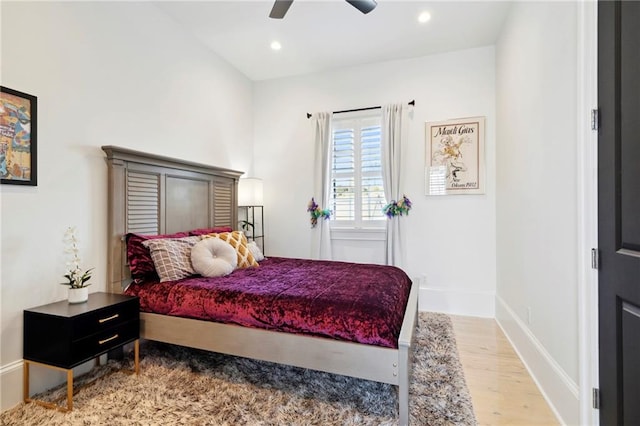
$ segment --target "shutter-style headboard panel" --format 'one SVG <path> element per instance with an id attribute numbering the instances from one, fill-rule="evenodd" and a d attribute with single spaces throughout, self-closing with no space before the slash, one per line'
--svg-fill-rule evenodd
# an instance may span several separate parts
<path id="1" fill-rule="evenodd" d="M 234 183 L 229 181 L 219 180 L 214 182 L 213 189 L 213 208 L 214 221 L 217 226 L 228 226 L 235 228 L 237 224 L 237 203 L 233 197 L 234 191 L 233 187 Z M 236 210 L 236 214 L 233 213 L 234 209 Z"/>
<path id="2" fill-rule="evenodd" d="M 108 291 L 120 294 L 131 278 L 126 260 L 126 247 L 124 236 L 130 232 L 145 234 L 162 234 L 214 226 L 230 226 L 237 229 L 237 196 L 238 180 L 242 172 L 150 154 L 113 146 L 102 146 L 103 151 L 107 154 L 108 175 Z"/>
<path id="3" fill-rule="evenodd" d="M 127 222 L 126 224 L 127 232 L 131 232 L 154 235 L 159 233 L 159 220 L 160 180 L 160 174 L 156 173 L 143 173 L 132 170 L 126 170 L 126 210 Z"/>

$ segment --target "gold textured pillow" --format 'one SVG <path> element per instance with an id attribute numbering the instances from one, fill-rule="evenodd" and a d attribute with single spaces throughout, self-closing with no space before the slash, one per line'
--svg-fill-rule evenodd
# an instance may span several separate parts
<path id="1" fill-rule="evenodd" d="M 230 244 L 237 251 L 237 267 L 239 268 L 258 267 L 259 265 L 249 249 L 247 240 L 243 232 L 237 231 L 231 232 L 207 234 L 204 238 L 218 238 Z"/>

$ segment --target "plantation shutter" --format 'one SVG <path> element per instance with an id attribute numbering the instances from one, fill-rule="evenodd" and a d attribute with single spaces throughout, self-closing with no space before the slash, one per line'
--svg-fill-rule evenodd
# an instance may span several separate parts
<path id="1" fill-rule="evenodd" d="M 378 220 L 384 217 L 382 211 L 385 201 L 382 176 L 381 151 L 381 128 L 379 124 L 361 128 L 361 195 L 362 199 L 361 208 L 361 217 L 363 221 Z"/>
<path id="2" fill-rule="evenodd" d="M 355 206 L 355 161 L 354 132 L 353 128 L 335 130 L 333 134 L 333 163 L 331 185 L 332 183 L 332 208 L 335 220 L 354 220 Z"/>
<path id="3" fill-rule="evenodd" d="M 334 118 L 332 134 L 332 146 L 331 207 L 334 223 L 339 226 L 378 226 L 372 221 L 384 221 L 384 215 L 382 211 L 385 201 L 382 174 L 381 151 L 381 119 L 379 113 L 369 114 L 356 117 Z"/>

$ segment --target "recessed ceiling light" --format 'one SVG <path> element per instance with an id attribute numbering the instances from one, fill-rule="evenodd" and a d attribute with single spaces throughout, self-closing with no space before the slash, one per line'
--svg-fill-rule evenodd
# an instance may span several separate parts
<path id="1" fill-rule="evenodd" d="M 429 12 L 425 11 L 419 15 L 418 20 L 420 23 L 424 23 L 428 22 L 431 18 L 431 14 Z"/>
<path id="2" fill-rule="evenodd" d="M 277 41 L 273 41 L 270 46 L 271 48 L 272 49 L 277 51 L 281 49 L 282 48 L 281 44 Z"/>

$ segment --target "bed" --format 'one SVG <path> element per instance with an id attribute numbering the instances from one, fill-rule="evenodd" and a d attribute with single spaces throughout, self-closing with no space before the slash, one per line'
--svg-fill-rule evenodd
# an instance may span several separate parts
<path id="1" fill-rule="evenodd" d="M 108 287 L 111 292 L 122 293 L 132 282 L 127 256 L 125 236 L 131 233 L 151 235 L 176 233 L 182 231 L 218 227 L 237 228 L 237 185 L 242 172 L 150 154 L 113 146 L 103 146 L 108 166 Z M 398 386 L 399 424 L 409 424 L 409 382 L 411 366 L 412 342 L 417 321 L 417 286 L 413 285 L 408 291 L 404 312 L 400 312 L 398 339 L 389 345 L 362 343 L 320 335 L 288 332 L 286 328 L 263 328 L 235 323 L 212 322 L 204 319 L 146 312 L 141 312 L 141 338 L 333 373 L 391 384 Z"/>

